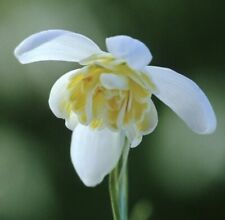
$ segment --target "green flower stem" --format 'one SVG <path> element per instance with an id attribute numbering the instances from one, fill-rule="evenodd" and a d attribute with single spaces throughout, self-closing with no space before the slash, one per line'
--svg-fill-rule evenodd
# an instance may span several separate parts
<path id="1" fill-rule="evenodd" d="M 129 150 L 129 143 L 127 139 L 126 139 L 124 144 L 122 156 L 117 165 L 111 173 L 110 172 L 109 179 L 109 190 L 110 196 L 113 215 L 114 220 L 128 220 L 128 209 L 127 205 L 128 197 L 128 191 L 127 170 L 127 161 Z"/>

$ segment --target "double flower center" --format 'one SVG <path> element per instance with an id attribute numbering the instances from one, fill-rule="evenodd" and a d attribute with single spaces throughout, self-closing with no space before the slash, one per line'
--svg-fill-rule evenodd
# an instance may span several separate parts
<path id="1" fill-rule="evenodd" d="M 151 91 L 156 88 L 153 83 L 141 72 L 136 71 L 130 68 L 125 62 L 117 60 L 112 57 L 99 57 L 101 58 L 91 59 L 85 63 L 88 65 L 83 68 L 75 75 L 71 77 L 68 85 L 69 95 L 68 111 L 73 111 L 78 117 L 80 123 L 90 126 L 95 129 L 99 129 L 106 126 L 113 130 L 124 128 L 134 122 L 138 127 L 142 126 L 142 122 L 145 114 L 149 110 L 150 106 L 149 100 L 151 97 Z"/>

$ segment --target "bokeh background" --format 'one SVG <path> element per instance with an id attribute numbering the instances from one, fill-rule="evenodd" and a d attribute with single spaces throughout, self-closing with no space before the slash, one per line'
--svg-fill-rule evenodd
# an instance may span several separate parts
<path id="1" fill-rule="evenodd" d="M 19 64 L 13 55 L 13 51 L 17 44 L 26 37 L 41 30 L 59 28 L 81 33 L 88 36 L 105 49 L 104 41 L 106 37 L 121 34 L 125 34 L 142 40 L 152 51 L 154 58 L 152 64 L 169 67 L 189 77 L 199 84 L 208 96 L 215 110 L 218 120 L 218 128 L 214 135 L 200 136 L 192 133 L 176 115 L 163 104 L 155 100 L 159 113 L 159 125 L 152 135 L 147 136 L 138 148 L 131 150 L 129 157 L 129 207 L 131 220 L 203 220 L 225 219 L 225 102 L 224 98 L 225 36 L 225 17 L 224 13 L 225 1 L 219 0 L 97 0 L 10 0 L 0 0 L 0 220 L 66 220 L 112 219 L 108 193 L 107 178 L 97 188 L 88 188 L 83 185 L 76 174 L 70 160 L 70 142 L 71 132 L 65 128 L 63 120 L 56 119 L 50 111 L 47 101 L 51 87 L 59 76 L 77 66 L 73 63 L 55 62 L 45 62 L 26 65 Z"/>

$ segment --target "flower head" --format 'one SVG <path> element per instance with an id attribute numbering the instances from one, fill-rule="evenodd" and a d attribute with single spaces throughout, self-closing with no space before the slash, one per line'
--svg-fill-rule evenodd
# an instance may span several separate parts
<path id="1" fill-rule="evenodd" d="M 202 134 L 212 133 L 216 127 L 216 118 L 213 110 L 207 98 L 200 88 L 191 80 L 170 69 L 148 65 L 152 58 L 150 51 L 142 42 L 127 36 L 116 36 L 105 39 L 108 52 L 102 51 L 95 43 L 85 36 L 67 31 L 59 30 L 49 30 L 32 35 L 23 41 L 15 50 L 15 55 L 22 64 L 48 60 L 56 60 L 76 62 L 80 63 L 83 67 L 69 72 L 61 76 L 53 86 L 50 94 L 49 103 L 51 110 L 57 117 L 65 119 L 66 126 L 73 131 L 71 146 L 71 156 L 74 167 L 84 184 L 88 186 L 93 186 L 101 182 L 105 176 L 114 168 L 120 157 L 125 136 L 129 140 L 131 147 L 136 147 L 142 141 L 142 136 L 151 133 L 157 125 L 158 121 L 157 111 L 151 99 L 152 93 L 173 110 L 194 132 Z"/>

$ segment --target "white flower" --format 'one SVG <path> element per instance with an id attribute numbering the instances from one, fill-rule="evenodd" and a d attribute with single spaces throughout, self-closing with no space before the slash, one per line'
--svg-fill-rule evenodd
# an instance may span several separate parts
<path id="1" fill-rule="evenodd" d="M 105 176 L 115 167 L 120 157 L 125 137 L 129 140 L 131 147 L 137 146 L 142 141 L 142 136 L 151 133 L 156 127 L 158 120 L 156 108 L 151 100 L 152 93 L 172 109 L 194 132 L 201 134 L 212 133 L 216 127 L 216 118 L 213 110 L 206 96 L 194 82 L 170 69 L 148 65 L 152 58 L 150 51 L 142 42 L 127 36 L 116 36 L 105 39 L 108 52 L 103 52 L 93 41 L 82 35 L 62 30 L 48 30 L 33 35 L 24 40 L 15 50 L 15 55 L 21 63 L 25 64 L 39 61 L 52 60 L 79 62 L 83 67 L 65 74 L 56 81 L 50 93 L 49 104 L 52 111 L 57 117 L 65 119 L 66 126 L 73 131 L 71 146 L 71 156 L 73 164 L 81 180 L 88 186 L 94 186 L 102 181 Z"/>

